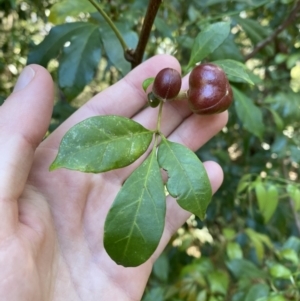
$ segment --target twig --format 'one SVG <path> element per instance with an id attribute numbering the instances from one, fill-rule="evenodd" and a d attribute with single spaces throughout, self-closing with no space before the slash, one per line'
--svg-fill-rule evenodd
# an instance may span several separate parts
<path id="1" fill-rule="evenodd" d="M 281 25 L 268 37 L 262 41 L 257 44 L 254 48 L 252 52 L 248 54 L 245 58 L 246 61 L 253 57 L 263 48 L 268 44 L 274 40 L 276 36 L 292 23 L 295 19 L 299 10 L 300 10 L 300 1 L 297 1 L 290 13 L 289 15 Z"/>
<path id="2" fill-rule="evenodd" d="M 126 43 L 121 34 L 113 22 L 110 18 L 100 6 L 96 1 L 92 0 L 88 0 L 97 10 L 102 16 L 109 25 L 114 32 L 116 36 L 120 42 L 125 53 L 130 50 Z"/>
<path id="3" fill-rule="evenodd" d="M 125 53 L 125 55 L 126 59 L 132 63 L 132 68 L 133 68 L 140 64 L 142 61 L 145 50 L 151 31 L 156 15 L 162 2 L 162 0 L 149 0 L 149 2 L 147 10 L 142 27 L 140 35 L 138 44 L 134 52 L 129 53 Z"/>

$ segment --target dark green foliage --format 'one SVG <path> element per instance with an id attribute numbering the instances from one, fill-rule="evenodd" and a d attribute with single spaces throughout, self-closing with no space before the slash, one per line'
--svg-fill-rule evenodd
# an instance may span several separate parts
<path id="1" fill-rule="evenodd" d="M 248 57 L 252 50 L 285 22 L 296 1 L 282 0 L 269 1 L 265 0 L 235 1 L 212 0 L 198 1 L 171 0 L 164 1 L 157 17 L 144 58 L 150 57 L 157 53 L 165 52 L 175 55 L 186 73 L 194 63 L 202 60 L 217 63 L 226 70 L 234 91 L 234 104 L 229 111 L 229 121 L 226 128 L 196 153 L 203 160 L 213 160 L 221 164 L 224 170 L 224 184 L 212 198 L 203 221 L 194 216 L 175 234 L 163 255 L 155 265 L 142 301 L 212 301 L 216 300 L 245 301 L 277 301 L 300 300 L 300 255 L 299 225 L 300 199 L 299 172 L 300 156 L 300 124 L 299 17 L 252 57 Z M 27 9 L 21 9 L 21 1 L 0 1 L 0 102 L 7 97 L 17 76 L 27 62 L 36 62 L 48 66 L 59 89 L 51 127 L 51 131 L 92 95 L 100 91 L 100 84 L 111 85 L 130 70 L 130 64 L 126 61 L 116 38 L 102 18 L 88 4 L 79 10 L 73 5 L 76 1 L 65 2 L 63 10 L 59 1 L 54 7 L 52 1 L 27 1 Z M 129 1 L 106 1 L 105 10 L 116 23 L 130 47 L 135 47 L 147 4 L 144 0 Z M 222 41 L 205 53 L 197 46 L 197 38 L 221 22 L 225 22 L 222 28 L 227 34 Z M 46 9 L 50 9 L 51 32 L 45 35 Z M 155 236 L 151 250 L 155 249 L 161 230 L 161 223 Z M 106 246 L 112 249 L 112 254 L 120 255 L 111 241 L 106 241 Z M 119 198 L 113 209 L 121 213 L 123 207 Z M 129 259 L 129 266 L 140 263 L 131 259 L 125 251 L 121 256 Z M 132 251 L 137 247 L 135 243 L 128 243 L 128 250 Z M 139 225 L 147 225 L 153 221 L 144 219 Z M 37 22 L 31 18 L 32 11 L 37 13 Z M 71 22 L 65 23 L 66 16 L 72 16 Z M 13 17 L 13 27 L 9 22 L 8 15 Z M 106 231 L 111 231 L 111 224 L 107 222 Z M 164 209 L 161 201 L 159 211 L 162 215 Z M 231 60 L 235 60 L 235 66 L 232 70 Z"/>

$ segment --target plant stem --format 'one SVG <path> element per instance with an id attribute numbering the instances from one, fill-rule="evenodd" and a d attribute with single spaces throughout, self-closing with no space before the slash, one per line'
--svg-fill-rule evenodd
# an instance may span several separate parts
<path id="1" fill-rule="evenodd" d="M 162 118 L 162 110 L 164 102 L 162 101 L 161 100 L 159 107 L 159 109 L 157 121 L 156 134 L 160 134 L 161 116 Z"/>
<path id="2" fill-rule="evenodd" d="M 268 44 L 274 40 L 280 32 L 281 32 L 287 27 L 296 19 L 297 15 L 297 14 L 300 10 L 300 0 L 296 2 L 292 10 L 288 16 L 280 26 L 268 37 L 262 41 L 257 44 L 254 48 L 252 52 L 248 54 L 245 58 L 246 61 L 253 57 L 263 48 Z"/>
<path id="3" fill-rule="evenodd" d="M 106 13 L 95 0 L 88 0 L 97 10 L 102 16 L 114 32 L 116 36 L 120 42 L 122 47 L 124 51 L 124 53 L 126 53 L 130 50 L 128 46 L 123 38 L 121 34 L 117 28 L 114 23 Z"/>
<path id="4" fill-rule="evenodd" d="M 142 27 L 140 35 L 138 44 L 135 50 L 131 55 L 132 55 L 131 60 L 129 60 L 132 64 L 132 68 L 133 68 L 140 64 L 142 61 L 145 50 L 151 31 L 156 15 L 162 2 L 162 0 L 149 0 L 149 2 L 147 10 Z"/>

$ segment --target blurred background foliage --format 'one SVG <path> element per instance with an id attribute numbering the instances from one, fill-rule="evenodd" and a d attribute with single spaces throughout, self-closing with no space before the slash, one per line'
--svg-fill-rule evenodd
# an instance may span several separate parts
<path id="1" fill-rule="evenodd" d="M 230 21 L 231 33 L 221 46 L 207 57 L 207 61 L 233 59 L 246 64 L 248 75 L 256 85 L 250 85 L 236 78 L 230 78 L 234 90 L 235 102 L 229 111 L 230 117 L 227 126 L 197 153 L 202 160 L 215 160 L 224 167 L 224 182 L 221 188 L 215 195 L 208 209 L 207 216 L 203 222 L 192 216 L 174 236 L 161 257 L 156 262 L 144 296 L 143 301 L 213 301 L 217 300 L 246 301 L 271 301 L 300 300 L 300 194 L 299 175 L 300 153 L 300 28 L 299 1 L 287 0 L 237 0 L 233 1 L 219 0 L 173 0 L 163 2 L 157 16 L 145 54 L 145 59 L 159 53 L 168 53 L 174 55 L 186 71 L 194 42 L 200 31 L 208 25 L 218 21 Z M 125 59 L 119 42 L 103 19 L 86 0 L 46 0 L 42 1 L 0 0 L 0 105 L 9 94 L 21 70 L 29 63 L 38 63 L 48 68 L 56 85 L 56 96 L 54 110 L 49 132 L 53 130 L 89 98 L 114 83 L 130 71 L 130 65 Z M 116 24 L 129 46 L 135 48 L 148 2 L 143 0 L 119 1 L 99 1 L 101 5 Z M 296 12 L 293 21 L 278 34 L 271 35 L 290 18 L 292 12 Z M 256 53 L 252 53 L 267 37 L 271 41 Z"/>

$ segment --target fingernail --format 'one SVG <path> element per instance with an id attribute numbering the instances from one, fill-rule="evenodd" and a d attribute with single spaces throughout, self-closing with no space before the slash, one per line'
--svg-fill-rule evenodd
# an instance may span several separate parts
<path id="1" fill-rule="evenodd" d="M 30 66 L 27 66 L 21 73 L 14 88 L 13 92 L 16 92 L 21 90 L 25 88 L 31 81 L 34 78 L 35 72 Z"/>

